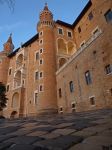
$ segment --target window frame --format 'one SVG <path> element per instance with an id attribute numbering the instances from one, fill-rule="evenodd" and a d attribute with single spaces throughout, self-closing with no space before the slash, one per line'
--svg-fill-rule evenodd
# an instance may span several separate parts
<path id="1" fill-rule="evenodd" d="M 34 92 L 34 105 L 38 105 L 37 101 L 38 103 L 38 91 L 37 90 L 35 91 Z M 35 94 L 37 94 L 37 97 L 35 97 L 36 95 Z M 36 98 L 37 98 L 37 99 L 36 100 Z"/>
<path id="2" fill-rule="evenodd" d="M 72 81 L 69 82 L 69 87 L 70 93 L 73 93 L 74 91 L 74 82 Z"/>
<path id="3" fill-rule="evenodd" d="M 58 34 L 60 35 L 64 35 L 64 33 L 63 28 L 59 27 L 58 28 Z M 60 34 L 60 29 L 62 32 Z"/>
<path id="4" fill-rule="evenodd" d="M 112 74 L 112 65 L 110 64 L 109 64 L 105 66 L 105 71 L 107 75 Z"/>
<path id="5" fill-rule="evenodd" d="M 107 23 L 112 23 L 112 10 L 111 9 L 109 9 L 105 12 L 104 16 Z M 109 16 L 109 15 L 111 15 Z M 110 18 L 109 18 L 110 17 Z"/>
<path id="6" fill-rule="evenodd" d="M 92 81 L 90 69 L 89 71 L 88 69 L 85 73 L 85 80 L 87 85 L 93 84 L 92 83 Z"/>

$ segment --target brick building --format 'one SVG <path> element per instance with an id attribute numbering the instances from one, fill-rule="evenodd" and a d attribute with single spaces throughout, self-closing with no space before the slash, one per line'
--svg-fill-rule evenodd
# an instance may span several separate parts
<path id="1" fill-rule="evenodd" d="M 0 82 L 2 82 L 6 85 L 7 89 L 7 95 L 8 99 L 7 107 L 3 112 L 5 116 L 10 117 L 16 117 L 29 116 L 36 115 L 44 113 L 55 113 L 57 112 L 62 113 L 76 111 L 84 111 L 103 108 L 112 107 L 112 0 L 104 0 L 100 1 L 94 0 L 90 0 L 87 4 L 73 24 L 69 24 L 60 20 L 54 21 L 52 12 L 49 10 L 46 4 L 44 8 L 39 17 L 40 19 L 37 25 L 37 34 L 25 43 L 19 48 L 13 51 L 14 48 L 11 35 L 8 40 L 4 45 L 4 48 L 2 52 L 0 52 Z"/>

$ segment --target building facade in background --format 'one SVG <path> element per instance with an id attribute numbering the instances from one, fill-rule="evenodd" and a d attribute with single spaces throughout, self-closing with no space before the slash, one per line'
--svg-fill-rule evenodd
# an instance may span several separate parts
<path id="1" fill-rule="evenodd" d="M 53 15 L 46 4 L 43 10 L 40 14 L 40 19 L 37 25 L 37 34 L 25 43 L 19 48 L 13 51 L 14 47 L 11 35 L 5 44 L 2 52 L 0 52 L 0 82 L 2 82 L 6 85 L 7 89 L 7 95 L 8 99 L 7 107 L 3 112 L 6 117 L 20 117 L 37 115 L 39 114 L 62 113 L 78 111 L 78 112 L 98 109 L 112 107 L 112 0 L 104 0 L 100 1 L 94 0 L 90 0 L 87 4 L 78 17 L 72 25 L 59 20 L 55 21 L 53 19 Z"/>

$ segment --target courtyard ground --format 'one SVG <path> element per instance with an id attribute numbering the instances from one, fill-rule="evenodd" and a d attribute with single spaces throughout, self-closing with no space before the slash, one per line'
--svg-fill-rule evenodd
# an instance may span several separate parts
<path id="1" fill-rule="evenodd" d="M 15 119 L 11 120 L 7 119 L 3 120 L 2 118 L 0 121 L 0 150 L 112 150 L 112 109 L 104 109 L 102 110 L 92 111 L 79 113 L 75 113 L 62 115 L 49 115 L 37 117 L 27 118 Z"/>

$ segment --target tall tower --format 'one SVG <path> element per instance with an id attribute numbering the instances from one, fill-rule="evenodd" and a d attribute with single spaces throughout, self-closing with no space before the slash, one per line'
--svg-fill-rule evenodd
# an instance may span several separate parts
<path id="1" fill-rule="evenodd" d="M 45 4 L 45 6 L 43 10 L 40 14 L 40 20 L 38 24 L 37 25 L 37 30 L 39 34 L 39 46 L 40 50 L 41 48 L 43 49 L 43 53 L 42 56 L 40 56 L 43 60 L 43 65 L 40 66 L 39 70 L 43 72 L 43 78 L 40 82 L 43 86 L 43 92 L 40 92 L 39 94 L 39 98 L 38 111 L 41 113 L 52 113 L 57 112 L 57 106 L 56 89 L 56 74 L 55 76 L 56 68 L 56 49 L 54 37 L 54 26 L 53 15 L 49 9 L 48 8 L 47 4 Z"/>
<path id="2" fill-rule="evenodd" d="M 11 33 L 7 41 L 3 46 L 4 46 L 4 48 L 2 52 L 0 52 L 0 82 L 3 82 L 5 85 L 7 82 L 7 78 L 9 66 L 9 62 L 10 62 L 9 58 L 7 57 L 10 52 L 11 54 L 12 50 L 13 52 L 14 46 L 12 42 L 12 35 Z"/>

